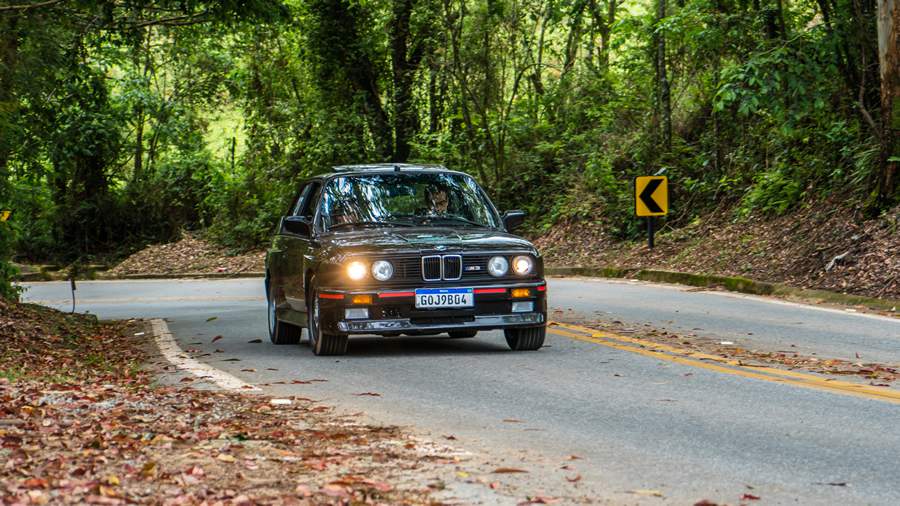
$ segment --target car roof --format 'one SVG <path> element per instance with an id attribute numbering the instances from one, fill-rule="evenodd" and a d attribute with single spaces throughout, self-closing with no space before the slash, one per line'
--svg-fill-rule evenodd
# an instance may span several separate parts
<path id="1" fill-rule="evenodd" d="M 332 173 L 321 174 L 315 177 L 325 178 L 350 175 L 359 175 L 375 173 L 404 172 L 429 173 L 450 173 L 455 174 L 468 175 L 462 172 L 451 170 L 441 165 L 435 164 L 418 164 L 396 163 L 373 163 L 371 164 L 356 164 L 332 166 Z"/>

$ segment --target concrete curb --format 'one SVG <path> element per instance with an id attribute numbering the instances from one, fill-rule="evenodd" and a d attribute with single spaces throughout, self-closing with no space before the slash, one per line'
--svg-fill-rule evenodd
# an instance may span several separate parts
<path id="1" fill-rule="evenodd" d="M 19 264 L 14 262 L 12 266 L 20 272 L 14 277 L 14 281 L 44 281 L 65 280 L 69 279 L 69 272 L 66 267 L 58 264 L 32 265 Z M 76 279 L 95 279 L 105 271 L 108 270 L 109 266 L 100 264 L 88 264 L 80 266 L 80 272 Z"/>
<path id="2" fill-rule="evenodd" d="M 98 280 L 128 280 L 151 279 L 209 279 L 254 278 L 263 278 L 266 274 L 261 271 L 250 271 L 246 272 L 229 273 L 227 272 L 203 273 L 174 273 L 152 274 L 117 275 L 105 274 L 101 274 L 94 278 Z"/>
<path id="3" fill-rule="evenodd" d="M 75 280 L 130 280 L 153 279 L 218 279 L 241 278 L 261 278 L 265 276 L 265 272 L 257 271 L 233 273 L 224 272 L 206 273 L 168 273 L 146 274 L 117 275 L 94 271 L 80 274 Z M 68 273 L 64 271 L 54 273 L 43 271 L 41 272 L 23 273 L 16 277 L 16 281 L 22 282 L 41 281 L 55 281 L 68 280 Z"/>
<path id="4" fill-rule="evenodd" d="M 720 288 L 730 291 L 755 295 L 774 296 L 809 303 L 830 303 L 855 306 L 862 306 L 877 310 L 897 312 L 900 307 L 900 300 L 888 299 L 845 294 L 823 290 L 802 289 L 783 284 L 756 281 L 744 278 L 647 269 L 607 267 L 546 267 L 545 274 L 553 276 L 575 276 L 635 279 L 646 281 L 677 284 L 705 288 Z"/>

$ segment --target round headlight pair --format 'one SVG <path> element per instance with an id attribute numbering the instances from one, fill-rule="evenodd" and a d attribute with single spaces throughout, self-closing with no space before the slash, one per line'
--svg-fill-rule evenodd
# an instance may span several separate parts
<path id="1" fill-rule="evenodd" d="M 508 261 L 505 257 L 499 256 L 495 256 L 490 259 L 488 263 L 488 270 L 491 275 L 495 277 L 501 277 L 507 274 L 510 266 Z M 534 266 L 534 262 L 530 256 L 517 256 L 513 258 L 512 267 L 515 274 L 520 275 L 526 275 L 532 272 Z"/>
<path id="2" fill-rule="evenodd" d="M 389 261 L 379 260 L 373 263 L 371 268 L 372 276 L 379 281 L 384 281 L 388 280 L 393 276 L 394 270 L 393 266 Z M 352 261 L 346 266 L 346 271 L 349 278 L 356 281 L 362 280 L 368 274 L 368 270 L 366 264 L 360 261 Z"/>

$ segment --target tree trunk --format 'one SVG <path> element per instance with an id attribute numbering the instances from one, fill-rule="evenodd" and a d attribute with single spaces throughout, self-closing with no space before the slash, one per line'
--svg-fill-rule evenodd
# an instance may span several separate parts
<path id="1" fill-rule="evenodd" d="M 142 168 L 143 157 L 144 110 L 142 106 L 138 106 L 135 111 L 136 121 L 136 129 L 135 142 L 132 182 L 137 183 L 142 179 L 143 166 Z"/>
<path id="2" fill-rule="evenodd" d="M 611 40 L 611 32 L 615 19 L 617 4 L 617 0 L 608 0 L 606 5 L 607 9 L 605 15 L 601 10 L 596 0 L 589 0 L 589 6 L 593 22 L 592 28 L 595 28 L 599 32 L 600 38 L 600 47 L 597 53 L 598 60 L 597 62 L 598 68 L 605 69 L 608 65 Z"/>
<path id="3" fill-rule="evenodd" d="M 12 91 L 13 87 L 13 79 L 18 59 L 18 19 L 17 15 L 0 17 L 0 110 L 5 110 L 9 112 L 11 117 L 17 108 Z M 13 145 L 14 139 L 10 131 L 0 131 L 0 178 L 6 181 L 9 176 L 7 167 Z M 11 120 L 4 126 L 4 130 L 15 122 Z"/>
<path id="4" fill-rule="evenodd" d="M 428 133 L 433 135 L 438 132 L 439 123 L 442 112 L 439 104 L 438 93 L 438 86 L 437 82 L 439 69 L 433 60 L 429 66 L 428 101 L 429 123 Z"/>
<path id="5" fill-rule="evenodd" d="M 574 67 L 582 35 L 582 18 L 584 10 L 586 6 L 586 2 L 582 2 L 577 5 L 572 17 L 570 28 L 566 41 L 563 68 L 560 79 L 561 82 Z"/>
<path id="6" fill-rule="evenodd" d="M 879 0 L 877 18 L 877 25 L 880 75 L 881 79 L 881 107 L 882 125 L 880 163 L 877 182 L 878 201 L 880 205 L 885 206 L 891 204 L 898 184 L 896 180 L 898 160 L 900 156 L 900 102 L 897 98 L 900 94 L 900 3 L 896 0 Z"/>
<path id="7" fill-rule="evenodd" d="M 462 31 L 467 12 L 465 2 L 461 2 L 457 13 L 453 11 L 451 0 L 443 0 L 446 31 L 449 33 L 452 66 L 458 90 L 453 96 L 457 97 L 459 107 L 469 144 L 463 143 L 465 149 L 476 146 L 478 142 L 477 135 L 469 103 L 474 96 L 469 85 L 468 74 L 462 63 L 461 46 Z M 476 160 L 475 167 L 478 177 L 482 182 L 486 181 L 484 156 L 481 150 L 475 149 L 472 157 Z"/>
<path id="8" fill-rule="evenodd" d="M 670 84 L 667 77 L 666 52 L 665 37 L 657 32 L 655 36 L 656 40 L 656 61 L 658 96 L 658 109 L 660 117 L 660 129 L 662 144 L 667 152 L 671 149 L 672 134 L 671 113 Z M 657 7 L 657 31 L 661 22 L 666 16 L 666 0 L 658 0 Z"/>
<path id="9" fill-rule="evenodd" d="M 395 0 L 393 4 L 393 16 L 391 24 L 390 36 L 392 55 L 393 79 L 394 114 L 393 122 L 394 138 L 393 161 L 404 162 L 410 157 L 410 140 L 416 129 L 416 116 L 413 100 L 413 80 L 417 62 L 410 58 L 409 52 L 410 28 L 410 20 L 413 8 L 413 0 Z"/>

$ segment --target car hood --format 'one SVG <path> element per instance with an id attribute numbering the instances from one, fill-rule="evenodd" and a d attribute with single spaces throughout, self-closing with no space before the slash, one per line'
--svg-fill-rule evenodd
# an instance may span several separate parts
<path id="1" fill-rule="evenodd" d="M 358 254 L 391 254 L 433 252 L 437 251 L 444 252 L 508 251 L 517 252 L 528 252 L 537 255 L 537 251 L 531 243 L 525 239 L 502 231 L 479 229 L 468 229 L 434 228 L 419 228 L 390 229 L 386 228 L 326 234 L 319 237 L 323 248 L 330 251 L 331 255 Z"/>

